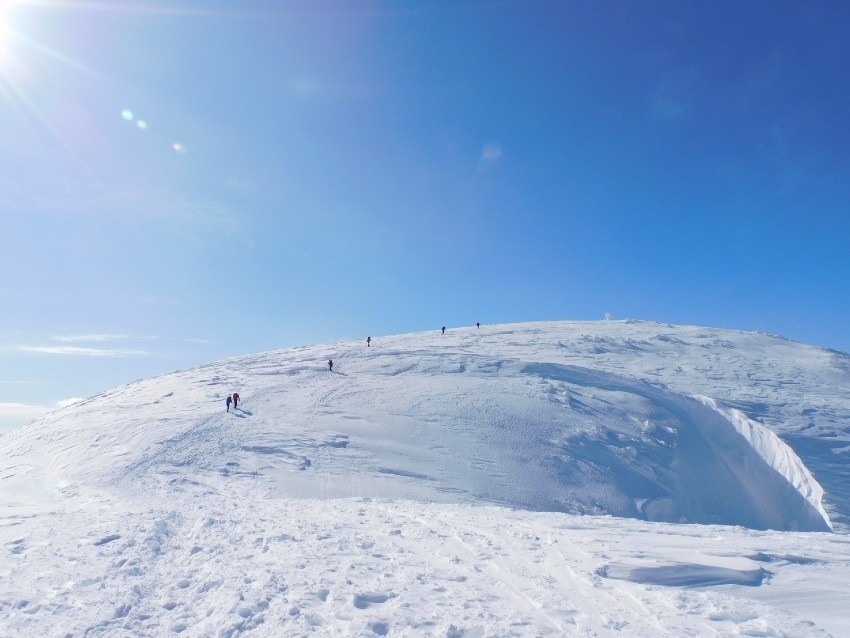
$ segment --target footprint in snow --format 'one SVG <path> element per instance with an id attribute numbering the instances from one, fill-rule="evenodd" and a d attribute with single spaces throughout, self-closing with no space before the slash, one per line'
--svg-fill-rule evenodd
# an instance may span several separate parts
<path id="1" fill-rule="evenodd" d="M 15 554 L 21 554 L 24 550 L 26 548 L 25 539 L 21 538 L 22 539 L 17 539 L 7 543 L 10 553 Z"/>
<path id="2" fill-rule="evenodd" d="M 353 601 L 354 606 L 359 609 L 366 609 L 375 604 L 379 604 L 387 602 L 389 599 L 395 596 L 391 594 L 375 593 L 364 593 L 355 595 Z"/>
<path id="3" fill-rule="evenodd" d="M 102 538 L 94 543 L 95 546 L 101 546 L 121 538 L 121 536 L 117 534 L 113 534 Z"/>

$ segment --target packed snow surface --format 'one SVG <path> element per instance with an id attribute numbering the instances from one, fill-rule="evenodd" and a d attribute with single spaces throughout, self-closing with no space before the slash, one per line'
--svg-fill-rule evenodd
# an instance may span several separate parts
<path id="1" fill-rule="evenodd" d="M 759 334 L 626 321 L 485 326 L 372 339 L 244 356 L 133 383 L 62 409 L 0 439 L 0 636 L 620 636 L 850 636 L 850 609 L 842 602 L 850 576 L 850 470 L 850 356 Z M 243 399 L 226 412 L 224 398 L 236 391 Z"/>

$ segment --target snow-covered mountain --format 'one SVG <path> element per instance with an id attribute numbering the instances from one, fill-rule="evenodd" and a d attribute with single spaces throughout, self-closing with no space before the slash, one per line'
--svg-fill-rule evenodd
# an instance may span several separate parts
<path id="1" fill-rule="evenodd" d="M 844 534 L 850 521 L 850 356 L 760 334 L 627 321 L 486 326 L 405 335 L 249 355 L 137 382 L 62 409 L 0 438 L 0 538 L 8 560 L 0 564 L 0 635 L 173 635 L 334 635 L 532 636 L 543 635 L 850 635 L 850 613 L 836 604 L 850 571 L 850 547 Z M 243 397 L 238 408 L 225 412 L 224 397 L 235 391 Z"/>

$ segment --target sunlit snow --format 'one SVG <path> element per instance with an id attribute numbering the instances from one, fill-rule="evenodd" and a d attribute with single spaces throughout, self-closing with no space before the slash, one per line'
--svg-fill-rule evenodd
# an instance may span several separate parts
<path id="1" fill-rule="evenodd" d="M 362 340 L 244 356 L 129 384 L 52 413 L 0 438 L 0 636 L 42 636 L 835 636 L 850 635 L 850 611 L 845 601 L 850 575 L 850 469 L 850 356 L 759 334 L 631 321 L 484 326 Z M 236 391 L 243 399 L 226 413 L 224 398 Z"/>

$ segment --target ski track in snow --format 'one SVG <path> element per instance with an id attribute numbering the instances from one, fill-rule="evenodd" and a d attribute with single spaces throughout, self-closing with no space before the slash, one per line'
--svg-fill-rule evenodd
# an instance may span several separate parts
<path id="1" fill-rule="evenodd" d="M 850 366 L 847 356 L 766 336 L 641 322 L 604 322 L 497 326 L 375 339 L 368 350 L 360 342 L 311 347 L 240 357 L 131 384 L 62 409 L 0 439 L 0 636 L 303 636 L 850 636 L 850 615 L 841 600 L 850 572 L 850 545 L 845 534 L 850 504 L 847 468 Z M 224 396 L 238 389 L 241 407 L 225 413 Z"/>

